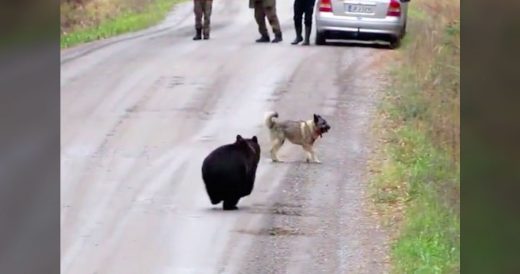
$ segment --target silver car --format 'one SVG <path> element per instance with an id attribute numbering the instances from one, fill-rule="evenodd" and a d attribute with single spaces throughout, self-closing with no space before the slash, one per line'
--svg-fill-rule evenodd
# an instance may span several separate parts
<path id="1" fill-rule="evenodd" d="M 401 38 L 405 35 L 406 29 L 408 2 L 411 0 L 317 0 L 316 10 L 315 14 L 316 20 L 316 44 L 321 45 L 325 44 L 327 39 L 359 39 L 368 40 L 383 39 L 389 42 L 391 48 L 397 48 L 400 44 Z"/>

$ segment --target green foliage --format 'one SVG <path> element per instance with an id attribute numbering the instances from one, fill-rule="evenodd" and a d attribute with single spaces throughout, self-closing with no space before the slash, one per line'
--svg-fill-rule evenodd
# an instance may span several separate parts
<path id="1" fill-rule="evenodd" d="M 402 63 L 391 71 L 393 82 L 380 108 L 381 112 L 385 118 L 385 126 L 391 125 L 392 129 L 385 132 L 383 138 L 387 140 L 383 147 L 385 162 L 381 164 L 379 175 L 372 181 L 372 196 L 380 208 L 405 208 L 389 214 L 402 214 L 402 221 L 398 224 L 390 224 L 398 227 L 398 232 L 391 251 L 394 273 L 460 273 L 460 158 L 459 153 L 460 71 L 459 67 L 460 23 L 458 15 L 459 3 L 452 0 L 443 0 L 434 2 L 418 0 L 410 5 L 409 16 L 410 29 L 400 51 Z"/>
<path id="2" fill-rule="evenodd" d="M 91 20 L 86 22 L 97 21 L 85 27 L 68 27 L 72 29 L 70 32 L 62 31 L 61 42 L 61 48 L 67 48 L 82 43 L 110 37 L 129 32 L 140 30 L 158 23 L 163 20 L 174 4 L 184 0 L 156 0 L 151 3 L 147 3 L 147 5 L 138 9 L 129 9 L 119 12 L 116 16 L 108 17 L 101 19 Z M 71 13 L 70 7 L 62 7 L 67 11 Z"/>

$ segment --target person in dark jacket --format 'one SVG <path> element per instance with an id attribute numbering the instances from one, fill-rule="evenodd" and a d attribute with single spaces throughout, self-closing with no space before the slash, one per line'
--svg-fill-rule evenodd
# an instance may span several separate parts
<path id="1" fill-rule="evenodd" d="M 294 10 L 294 18 L 293 16 L 295 26 L 296 34 L 296 39 L 290 44 L 296 45 L 303 41 L 304 41 L 303 45 L 310 45 L 310 37 L 312 26 L 312 19 L 315 2 L 315 0 L 295 0 L 293 8 Z M 305 33 L 305 40 L 302 36 L 302 18 L 304 15 Z"/>

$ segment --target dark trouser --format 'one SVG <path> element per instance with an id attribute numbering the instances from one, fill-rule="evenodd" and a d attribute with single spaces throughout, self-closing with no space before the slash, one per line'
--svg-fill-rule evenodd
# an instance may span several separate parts
<path id="1" fill-rule="evenodd" d="M 210 31 L 210 19 L 212 8 L 212 0 L 194 0 L 195 25 L 196 30 L 202 29 L 203 31 L 204 36 L 208 36 Z M 202 22 L 202 19 L 204 19 L 204 22 Z"/>
<path id="2" fill-rule="evenodd" d="M 268 31 L 266 25 L 265 18 L 266 16 L 272 28 L 274 34 L 281 34 L 281 30 L 279 21 L 276 12 L 276 6 L 266 6 L 260 1 L 256 0 L 254 3 L 254 8 L 255 18 L 258 25 L 258 29 L 261 35 L 268 36 Z"/>
<path id="3" fill-rule="evenodd" d="M 298 31 L 302 29 L 302 18 L 305 13 L 305 18 L 304 20 L 305 26 L 309 28 L 309 30 L 312 26 L 312 19 L 315 2 L 315 0 L 295 0 L 293 8 L 294 8 L 294 18 L 293 16 L 295 27 Z"/>

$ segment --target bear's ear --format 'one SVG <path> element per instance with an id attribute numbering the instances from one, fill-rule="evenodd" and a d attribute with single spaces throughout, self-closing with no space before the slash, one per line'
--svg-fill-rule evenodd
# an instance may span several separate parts
<path id="1" fill-rule="evenodd" d="M 313 114 L 314 122 L 318 122 L 319 118 L 318 119 L 319 116 L 315 114 Z"/>
<path id="2" fill-rule="evenodd" d="M 252 139 L 253 142 L 258 143 L 258 140 L 256 136 L 253 136 Z"/>
<path id="3" fill-rule="evenodd" d="M 236 141 L 239 142 L 243 141 L 243 139 L 241 135 L 237 135 L 236 137 Z"/>

